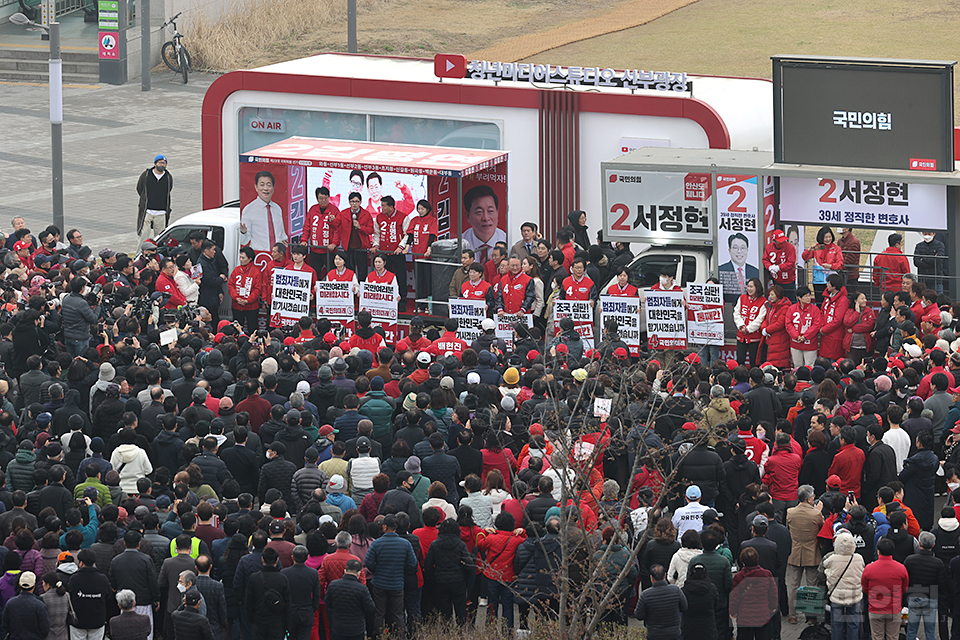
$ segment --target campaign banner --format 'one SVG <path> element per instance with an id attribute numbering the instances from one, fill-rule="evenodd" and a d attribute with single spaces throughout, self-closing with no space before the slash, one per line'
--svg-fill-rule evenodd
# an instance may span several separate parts
<path id="1" fill-rule="evenodd" d="M 316 284 L 317 317 L 342 322 L 353 320 L 354 316 L 354 295 L 352 282 L 336 281 L 321 281 Z"/>
<path id="2" fill-rule="evenodd" d="M 310 274 L 297 271 L 282 269 L 276 269 L 273 273 L 273 281 L 270 316 L 272 326 L 282 326 L 294 324 L 303 316 L 309 316 L 310 310 L 310 293 L 311 278 Z"/>
<path id="3" fill-rule="evenodd" d="M 603 198 L 604 207 L 603 228 L 605 239 L 657 243 L 689 242 L 700 245 L 711 242 L 713 230 L 711 203 L 712 187 L 710 173 L 679 173 L 652 171 L 637 171 L 604 167 Z"/>
<path id="4" fill-rule="evenodd" d="M 719 276 L 722 284 L 726 302 L 734 303 L 746 290 L 746 284 L 751 279 L 760 277 L 760 254 L 764 246 L 759 246 L 758 180 L 756 176 L 717 175 L 718 246 Z"/>
<path id="5" fill-rule="evenodd" d="M 574 326 L 584 343 L 584 350 L 592 349 L 594 345 L 594 322 L 593 310 L 589 301 L 571 300 L 556 300 L 554 311 L 554 335 L 560 335 L 560 321 L 564 318 L 572 318 Z"/>
<path id="6" fill-rule="evenodd" d="M 696 344 L 717 345 L 724 345 L 723 293 L 722 286 L 710 283 L 688 283 L 687 290 L 687 323 L 688 341 Z"/>
<path id="7" fill-rule="evenodd" d="M 687 338 L 686 317 L 683 306 L 684 296 L 683 291 L 658 291 L 647 289 L 644 293 L 648 345 L 650 349 L 687 349 Z"/>
<path id="8" fill-rule="evenodd" d="M 449 317 L 458 320 L 458 327 L 456 333 L 458 338 L 470 344 L 481 334 L 481 323 L 487 316 L 486 301 L 478 300 L 451 298 L 449 302 Z"/>
<path id="9" fill-rule="evenodd" d="M 780 222 L 792 222 L 817 226 L 832 225 L 866 228 L 902 228 L 943 230 L 947 228 L 947 187 L 942 185 L 895 182 L 805 178 L 780 178 Z"/>
<path id="10" fill-rule="evenodd" d="M 388 343 L 395 344 L 397 340 L 398 298 L 398 288 L 396 283 L 382 284 L 365 282 L 360 284 L 360 309 L 369 311 L 373 317 L 372 324 L 383 328 L 385 333 L 385 339 Z"/>
<path id="11" fill-rule="evenodd" d="M 608 319 L 614 319 L 618 324 L 619 338 L 628 345 L 631 356 L 638 358 L 641 346 L 640 333 L 640 298 L 613 296 L 599 296 L 600 310 L 600 322 L 602 327 Z"/>
<path id="12" fill-rule="evenodd" d="M 532 314 L 506 314 L 495 316 L 496 326 L 495 334 L 497 338 L 503 339 L 508 349 L 513 349 L 513 328 L 518 323 L 524 323 L 528 327 L 533 327 Z"/>

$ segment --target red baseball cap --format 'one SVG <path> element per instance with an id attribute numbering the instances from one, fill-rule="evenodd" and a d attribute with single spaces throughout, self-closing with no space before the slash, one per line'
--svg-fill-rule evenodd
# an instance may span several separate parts
<path id="1" fill-rule="evenodd" d="M 564 344 L 560 344 L 556 346 L 556 352 L 559 353 L 563 353 L 565 354 L 569 352 L 568 346 Z"/>
<path id="2" fill-rule="evenodd" d="M 331 332 L 328 332 L 324 335 L 323 342 L 327 344 L 332 344 L 336 343 L 337 339 L 335 335 Z"/>
<path id="3" fill-rule="evenodd" d="M 737 367 L 738 363 L 734 360 L 729 358 L 726 362 L 726 364 L 727 368 L 731 370 Z"/>
<path id="4" fill-rule="evenodd" d="M 535 360 L 540 357 L 540 353 L 536 350 L 532 350 L 527 353 L 527 360 L 531 362 Z"/>
<path id="5" fill-rule="evenodd" d="M 614 355 L 620 359 L 626 359 L 629 355 L 626 349 L 622 347 L 620 347 L 614 350 Z"/>
<path id="6" fill-rule="evenodd" d="M 842 486 L 842 481 L 838 475 L 835 474 L 828 477 L 826 483 L 828 487 L 838 487 Z"/>
<path id="7" fill-rule="evenodd" d="M 283 344 L 286 346 L 290 346 L 294 344 L 295 344 L 295 340 L 293 337 L 289 336 L 285 338 L 284 337 Z"/>
<path id="8" fill-rule="evenodd" d="M 14 251 L 19 251 L 25 249 L 31 249 L 32 245 L 29 241 L 25 240 L 20 240 L 14 244 Z"/>
<path id="9" fill-rule="evenodd" d="M 697 365 L 701 363 L 701 359 L 697 353 L 690 353 L 685 359 L 686 362 L 693 365 Z"/>
<path id="10" fill-rule="evenodd" d="M 682 426 L 682 430 L 696 430 L 697 428 L 696 424 L 692 422 L 685 422 Z"/>
<path id="11" fill-rule="evenodd" d="M 947 391 L 952 394 L 960 394 L 960 387 L 952 387 L 947 389 Z"/>

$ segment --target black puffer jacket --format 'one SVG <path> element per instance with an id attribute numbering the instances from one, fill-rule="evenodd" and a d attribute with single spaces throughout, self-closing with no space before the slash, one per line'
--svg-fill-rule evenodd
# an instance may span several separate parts
<path id="1" fill-rule="evenodd" d="M 222 398 L 228 386 L 234 382 L 234 376 L 222 366 L 223 362 L 222 352 L 214 348 L 207 356 L 201 377 L 210 384 L 210 393 L 215 397 Z"/>
<path id="2" fill-rule="evenodd" d="M 682 619 L 682 625 L 683 638 L 688 639 L 696 638 L 698 640 L 716 640 L 717 634 L 715 619 L 716 611 L 719 606 L 719 595 L 716 586 L 708 579 L 688 579 L 685 582 L 682 590 L 687 600 L 688 608 Z"/>
<path id="3" fill-rule="evenodd" d="M 650 576 L 650 568 L 658 564 L 665 567 L 669 567 L 672 557 L 681 546 L 680 541 L 676 540 L 669 542 L 661 542 L 654 539 L 648 539 L 642 552 L 640 565 L 641 571 L 641 583 L 645 589 L 651 585 Z"/>
<path id="4" fill-rule="evenodd" d="M 220 496 L 222 496 L 222 484 L 233 477 L 226 465 L 222 460 L 213 453 L 205 451 L 191 461 L 198 466 L 202 473 L 204 483 L 209 485 Z"/>
<path id="5" fill-rule="evenodd" d="M 467 577 L 474 573 L 475 565 L 474 560 L 458 533 L 452 535 L 448 534 L 441 534 L 429 547 L 423 568 L 424 577 L 434 584 L 439 585 L 462 583 L 466 582 Z"/>
<path id="6" fill-rule="evenodd" d="M 710 447 L 706 444 L 700 444 L 690 451 L 680 463 L 678 468 L 677 477 L 687 484 L 697 485 L 701 490 L 703 503 L 712 503 L 722 490 L 726 492 L 724 464 L 719 455 Z"/>
<path id="7" fill-rule="evenodd" d="M 536 547 L 539 543 L 536 537 L 528 535 L 526 539 L 515 552 L 514 565 L 516 577 L 512 585 L 513 596 L 526 604 L 531 604 L 536 601 L 537 589 L 537 571 L 534 556 Z"/>
<path id="8" fill-rule="evenodd" d="M 930 597 L 931 593 L 938 593 L 941 600 L 946 599 L 950 592 L 950 582 L 949 574 L 943 562 L 938 558 L 934 556 L 932 551 L 921 549 L 918 553 L 908 556 L 904 563 L 909 575 L 909 586 L 907 590 L 907 595 L 914 594 Z M 930 589 L 936 587 L 935 591 Z"/>
<path id="9" fill-rule="evenodd" d="M 743 493 L 747 485 L 753 483 L 760 484 L 760 478 L 759 469 L 756 463 L 748 459 L 745 454 L 738 454 L 723 464 L 724 468 L 726 491 L 720 493 L 725 497 L 722 501 L 724 507 L 723 511 L 732 510 L 735 506 L 736 501 Z"/>
<path id="10" fill-rule="evenodd" d="M 946 250 L 943 243 L 935 238 L 930 242 L 921 242 L 916 245 L 914 249 L 914 264 L 917 268 L 918 275 L 923 276 L 940 276 L 944 274 L 947 266 Z"/>
<path id="11" fill-rule="evenodd" d="M 281 492 L 284 500 L 289 505 L 296 505 L 292 490 L 292 477 L 299 467 L 279 455 L 263 465 L 260 471 L 260 478 L 258 486 L 258 495 L 261 503 L 265 500 L 268 489 L 275 488 Z"/>

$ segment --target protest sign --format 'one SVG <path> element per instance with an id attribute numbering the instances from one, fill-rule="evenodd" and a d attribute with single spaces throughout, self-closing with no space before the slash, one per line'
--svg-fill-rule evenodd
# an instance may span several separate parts
<path id="1" fill-rule="evenodd" d="M 717 284 L 703 283 L 688 283 L 687 292 L 687 315 L 688 341 L 697 344 L 715 345 L 722 346 L 724 342 L 724 328 L 722 286 Z"/>
<path id="2" fill-rule="evenodd" d="M 682 291 L 659 291 L 648 289 L 644 291 L 648 345 L 650 349 L 685 349 L 687 340 L 686 317 L 683 306 L 684 295 Z"/>
<path id="3" fill-rule="evenodd" d="M 451 298 L 449 302 L 449 317 L 458 320 L 458 327 L 456 333 L 458 338 L 470 344 L 482 333 L 481 324 L 487 313 L 485 300 L 478 300 Z"/>
<path id="4" fill-rule="evenodd" d="M 600 296 L 599 300 L 600 306 L 600 316 L 601 328 L 609 318 L 617 322 L 620 339 L 629 347 L 630 355 L 638 358 L 641 346 L 640 333 L 640 299 L 632 297 L 608 296 Z"/>
<path id="5" fill-rule="evenodd" d="M 276 269 L 273 273 L 273 282 L 271 303 L 270 320 L 272 326 L 280 326 L 296 324 L 302 316 L 309 316 L 310 310 L 310 296 L 311 274 L 307 273 L 284 269 Z"/>
<path id="6" fill-rule="evenodd" d="M 395 344 L 398 338 L 397 329 L 398 307 L 397 298 L 399 294 L 397 283 L 385 284 L 370 283 L 366 282 L 360 284 L 360 309 L 371 312 L 373 320 L 372 325 L 384 328 L 386 343 Z"/>
<path id="7" fill-rule="evenodd" d="M 496 328 L 495 333 L 496 337 L 504 340 L 508 349 L 513 349 L 513 327 L 518 323 L 523 323 L 528 327 L 533 327 L 532 314 L 505 314 L 496 316 L 494 318 L 496 322 Z"/>
<path id="8" fill-rule="evenodd" d="M 332 321 L 348 322 L 354 319 L 354 304 L 353 283 L 345 281 L 320 281 L 316 283 L 317 318 L 326 318 Z"/>
<path id="9" fill-rule="evenodd" d="M 573 300 L 556 300 L 554 311 L 554 329 L 555 335 L 561 334 L 560 321 L 564 318 L 572 318 L 576 331 L 580 334 L 585 350 L 594 348 L 594 322 L 593 310 L 589 301 Z"/>

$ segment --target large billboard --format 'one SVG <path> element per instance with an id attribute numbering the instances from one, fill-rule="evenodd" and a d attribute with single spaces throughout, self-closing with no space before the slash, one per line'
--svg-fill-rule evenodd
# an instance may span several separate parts
<path id="1" fill-rule="evenodd" d="M 879 60 L 774 56 L 775 161 L 784 163 L 908 170 L 953 171 L 953 62 Z"/>
<path id="2" fill-rule="evenodd" d="M 711 244 L 713 239 L 712 218 L 710 207 L 712 186 L 710 173 L 680 173 L 626 170 L 605 167 L 603 171 L 604 201 L 604 239 L 649 242 L 689 242 L 695 244 Z"/>

